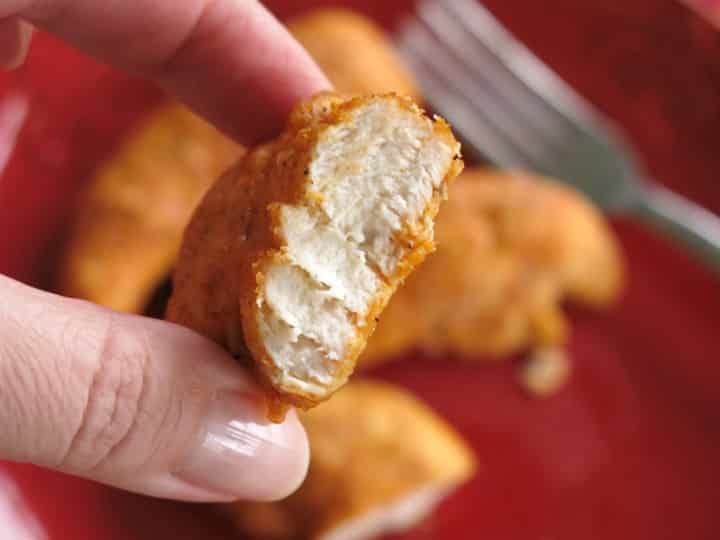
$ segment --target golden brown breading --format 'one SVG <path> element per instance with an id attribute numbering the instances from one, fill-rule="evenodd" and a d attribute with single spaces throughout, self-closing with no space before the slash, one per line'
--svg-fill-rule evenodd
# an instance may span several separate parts
<path id="1" fill-rule="evenodd" d="M 500 356 L 530 348 L 562 345 L 565 341 L 568 324 L 560 306 L 564 299 L 599 307 L 610 304 L 617 298 L 622 285 L 623 265 L 618 246 L 602 215 L 583 197 L 571 188 L 549 180 L 525 174 L 475 169 L 465 171 L 451 191 L 451 196 L 438 217 L 436 228 L 437 250 L 399 290 L 385 311 L 360 361 L 371 363 L 416 347 L 438 354 L 452 352 L 467 355 Z"/>
<path id="2" fill-rule="evenodd" d="M 296 39 L 304 46 L 324 71 L 338 92 L 345 94 L 360 94 L 393 92 L 403 95 L 407 95 L 419 102 L 421 95 L 412 75 L 402 64 L 390 41 L 382 29 L 371 19 L 353 11 L 339 8 L 325 8 L 302 15 L 288 21 L 287 26 Z"/>
<path id="3" fill-rule="evenodd" d="M 225 507 L 241 532 L 255 539 L 270 540 L 323 540 L 336 539 L 355 540 L 377 536 L 410 527 L 422 519 L 450 491 L 473 476 L 475 465 L 472 452 L 453 429 L 407 391 L 387 384 L 354 381 L 337 393 L 333 399 L 300 416 L 310 440 L 311 459 L 308 477 L 298 491 L 283 501 L 272 503 L 234 503 Z M 393 522 L 391 516 L 402 509 L 412 514 Z"/>
<path id="4" fill-rule="evenodd" d="M 380 313 L 400 281 L 433 249 L 433 221 L 448 184 L 462 168 L 458 144 L 443 119 L 430 120 L 410 99 L 388 94 L 347 99 L 325 94 L 295 108 L 285 131 L 277 140 L 249 152 L 241 162 L 214 185 L 196 211 L 186 231 L 167 314 L 168 319 L 194 329 L 225 346 L 235 354 L 251 359 L 261 381 L 280 402 L 308 408 L 324 400 L 345 383 Z"/>
<path id="5" fill-rule="evenodd" d="M 212 182 L 243 153 L 242 148 L 228 140 L 208 124 L 180 105 L 168 104 L 157 109 L 127 139 L 116 155 L 99 169 L 80 205 L 61 268 L 59 287 L 63 294 L 83 298 L 121 311 L 142 312 L 153 291 L 167 276 L 177 256 L 183 229 L 200 199 Z"/>

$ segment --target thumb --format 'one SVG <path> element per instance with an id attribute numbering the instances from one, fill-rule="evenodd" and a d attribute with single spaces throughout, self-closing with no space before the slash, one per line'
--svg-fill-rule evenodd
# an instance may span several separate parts
<path id="1" fill-rule="evenodd" d="M 218 501 L 239 498 L 261 500 L 281 498 L 292 492 L 304 478 L 308 461 L 308 445 L 303 429 L 293 413 L 280 425 L 265 421 L 262 399 L 243 370 L 219 347 L 186 329 L 160 321 L 116 313 L 82 301 L 72 300 L 41 292 L 0 276 L 0 434 L 0 459 L 26 461 L 133 491 L 161 497 L 198 501 Z"/>

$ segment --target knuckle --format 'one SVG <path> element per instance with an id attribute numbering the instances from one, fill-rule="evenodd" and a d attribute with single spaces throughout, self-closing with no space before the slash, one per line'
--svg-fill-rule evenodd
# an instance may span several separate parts
<path id="1" fill-rule="evenodd" d="M 71 471 L 86 472 L 102 469 L 132 438 L 147 409 L 145 403 L 148 388 L 151 358 L 151 349 L 145 336 L 135 328 L 129 328 L 118 315 L 109 315 L 105 331 L 101 333 L 94 348 L 93 371 L 89 386 L 85 389 L 86 395 L 80 421 L 60 466 Z"/>
<path id="2" fill-rule="evenodd" d="M 165 79 L 175 74 L 176 71 L 181 70 L 190 62 L 196 62 L 197 50 L 203 46 L 207 46 L 207 35 L 212 35 L 212 29 L 206 30 L 209 23 L 213 18 L 212 16 L 220 3 L 219 0 L 206 0 L 198 11 L 183 27 L 176 29 L 175 34 L 175 39 L 171 40 L 170 46 L 151 56 L 152 60 L 148 62 L 146 58 L 143 71 L 151 76 L 161 79 Z"/>

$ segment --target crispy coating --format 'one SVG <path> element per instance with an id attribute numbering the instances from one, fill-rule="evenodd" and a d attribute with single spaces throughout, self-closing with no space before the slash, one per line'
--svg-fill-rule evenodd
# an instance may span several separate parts
<path id="1" fill-rule="evenodd" d="M 391 95 L 360 97 L 346 100 L 327 93 L 298 106 L 291 116 L 287 129 L 278 139 L 250 152 L 209 191 L 189 223 L 173 281 L 173 290 L 166 318 L 204 334 L 250 362 L 269 391 L 272 419 L 282 418 L 284 403 L 308 408 L 327 398 L 345 383 L 380 313 L 399 283 L 434 247 L 432 239 L 433 221 L 446 187 L 462 168 L 458 144 L 447 125 L 437 117 L 432 123 L 409 99 Z M 387 275 L 373 268 L 380 280 L 364 312 L 354 313 L 353 331 L 346 344 L 343 355 L 316 368 L 321 373 L 305 371 L 290 377 L 286 364 L 293 358 L 281 358 L 273 349 L 274 334 L 267 331 L 270 309 L 274 313 L 286 306 L 272 307 L 268 283 L 275 268 L 310 270 L 294 259 L 283 218 L 287 209 L 302 210 L 318 216 L 316 228 L 337 226 L 329 214 L 327 200 L 333 197 L 333 190 L 346 179 L 359 178 L 379 162 L 372 149 L 383 153 L 385 146 L 374 140 L 358 145 L 355 161 L 341 161 L 324 180 L 315 177 L 325 158 L 320 148 L 328 145 L 335 151 L 357 144 L 357 137 L 343 135 L 364 122 L 377 126 L 378 122 L 392 122 L 390 116 L 411 117 L 416 125 L 428 126 L 429 139 L 445 148 L 448 157 L 431 161 L 433 187 L 424 201 L 420 216 L 392 234 L 398 261 Z M 423 152 L 407 145 L 403 151 L 412 150 L 404 166 L 409 167 L 424 158 Z M 402 130 L 382 127 L 390 147 L 402 137 Z M 285 333 L 294 331 L 293 321 L 302 314 L 291 313 L 277 324 L 289 325 Z M 371 225 L 378 217 L 369 213 L 361 219 Z M 321 348 L 326 358 L 331 354 L 320 341 L 312 347 Z M 294 343 L 299 347 L 306 338 L 303 333 Z M 315 191 L 323 181 L 327 184 L 322 192 Z M 387 189 L 392 190 L 399 180 L 392 180 Z M 335 134 L 339 134 L 337 142 L 327 143 Z M 410 184 L 419 184 L 420 178 L 410 178 Z M 311 383 L 320 389 L 308 390 Z"/>
<path id="2" fill-rule="evenodd" d="M 420 348 L 432 354 L 455 353 L 471 357 L 478 355 L 497 357 L 531 348 L 560 346 L 567 340 L 568 324 L 560 305 L 565 299 L 596 307 L 607 306 L 617 299 L 623 283 L 623 264 L 618 246 L 602 215 L 583 197 L 571 188 L 550 180 L 525 174 L 481 169 L 465 170 L 451 191 L 449 200 L 438 217 L 436 228 L 437 251 L 410 277 L 393 298 L 368 344 L 361 361 L 370 364 L 414 348 Z"/>
<path id="3" fill-rule="evenodd" d="M 197 203 L 213 181 L 243 153 L 243 149 L 223 136 L 207 123 L 178 104 L 166 104 L 154 111 L 128 138 L 116 154 L 100 167 L 80 205 L 61 268 L 58 287 L 63 294 L 83 298 L 121 311 L 140 312 L 144 309 L 154 289 L 165 279 L 176 259 L 184 227 Z"/>
<path id="4" fill-rule="evenodd" d="M 405 68 L 384 31 L 371 19 L 351 10 L 336 8 L 325 8 L 302 15 L 288 21 L 287 26 L 296 39 L 304 46 L 322 68 L 338 92 L 346 94 L 358 94 L 394 92 L 403 95 L 407 95 L 419 102 L 422 97 L 411 73 Z"/>
<path id="5" fill-rule="evenodd" d="M 298 491 L 283 501 L 272 503 L 234 503 L 225 507 L 227 513 L 236 523 L 240 532 L 252 538 L 266 540 L 318 540 L 332 538 L 351 538 L 355 540 L 392 532 L 393 524 L 386 519 L 391 507 L 403 501 L 410 502 L 413 495 L 430 499 L 437 496 L 425 511 L 420 510 L 406 522 L 396 524 L 397 528 L 409 527 L 421 519 L 448 492 L 471 477 L 475 470 L 475 461 L 471 450 L 454 430 L 426 406 L 406 391 L 388 384 L 366 381 L 354 381 L 338 392 L 333 399 L 300 416 L 308 434 L 311 450 L 311 460 L 308 477 Z M 356 536 L 342 536 L 342 530 L 353 530 Z"/>

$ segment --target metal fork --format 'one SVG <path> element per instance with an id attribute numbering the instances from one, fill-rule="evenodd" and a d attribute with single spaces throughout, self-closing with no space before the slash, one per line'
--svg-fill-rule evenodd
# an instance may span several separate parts
<path id="1" fill-rule="evenodd" d="M 414 17 L 404 21 L 397 35 L 397 44 L 403 57 L 414 71 L 430 104 L 453 124 L 463 140 L 466 152 L 479 154 L 498 167 L 524 168 L 556 178 L 577 187 L 606 211 L 630 214 L 664 229 L 720 270 L 720 219 L 711 212 L 649 180 L 635 153 L 616 128 L 537 57 L 509 33 L 493 15 L 475 0 L 420 0 Z"/>

